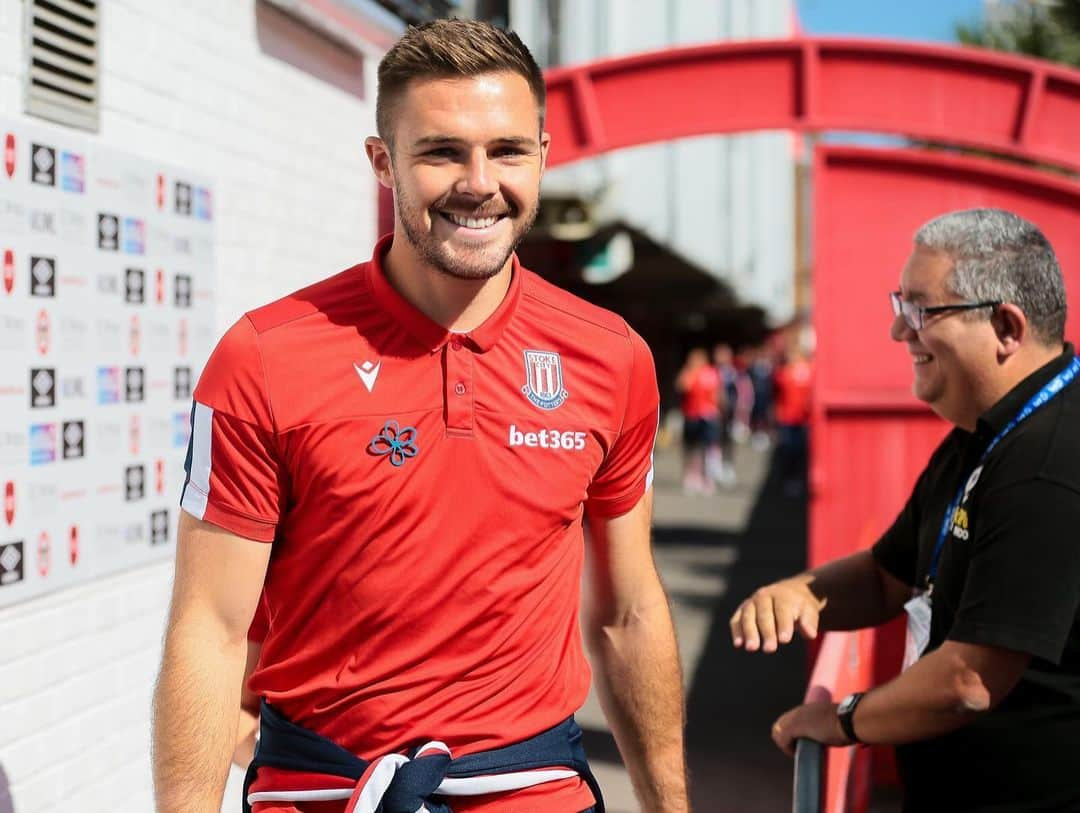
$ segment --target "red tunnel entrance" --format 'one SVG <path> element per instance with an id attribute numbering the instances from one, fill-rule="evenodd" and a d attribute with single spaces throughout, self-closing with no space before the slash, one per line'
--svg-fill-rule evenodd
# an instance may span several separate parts
<path id="1" fill-rule="evenodd" d="M 1060 171 L 1080 169 L 1080 72 L 1036 61 L 970 49 L 880 41 L 799 39 L 714 45 L 638 55 L 550 71 L 547 129 L 553 136 L 549 165 L 556 165 L 639 144 L 701 135 L 772 129 L 884 132 L 1021 159 L 1033 166 L 938 151 L 825 147 L 815 149 L 813 181 L 813 321 L 818 338 L 816 394 L 812 433 L 809 562 L 817 564 L 869 545 L 891 522 L 946 425 L 911 395 L 906 356 L 889 341 L 887 291 L 894 289 L 916 227 L 946 210 L 983 206 L 1007 208 L 1040 225 L 1058 252 L 1069 292 L 1080 292 L 1080 183 Z M 898 664 L 902 638 L 896 629 L 858 634 L 845 651 L 849 679 L 860 688 L 892 677 Z M 866 784 L 830 774 L 829 803 L 865 807 Z M 1073 310 L 1067 333 L 1074 338 L 1080 322 Z M 837 754 L 836 766 L 854 756 Z"/>

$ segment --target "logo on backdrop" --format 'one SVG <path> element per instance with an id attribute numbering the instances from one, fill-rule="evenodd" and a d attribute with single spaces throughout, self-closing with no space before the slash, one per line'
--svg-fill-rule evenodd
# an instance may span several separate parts
<path id="1" fill-rule="evenodd" d="M 30 212 L 30 230 L 36 232 L 51 236 L 56 236 L 57 232 L 57 216 L 55 211 L 44 209 L 32 209 Z"/>
<path id="2" fill-rule="evenodd" d="M 158 305 L 164 304 L 165 296 L 165 275 L 163 269 L 157 269 L 155 273 L 155 300 Z"/>
<path id="3" fill-rule="evenodd" d="M 82 155 L 65 151 L 61 155 L 61 188 L 66 191 L 81 194 L 85 191 L 85 161 Z"/>
<path id="4" fill-rule="evenodd" d="M 81 399 L 86 397 L 84 378 L 80 376 L 73 376 L 60 379 L 60 394 L 63 399 Z"/>
<path id="5" fill-rule="evenodd" d="M 177 181 L 175 184 L 175 213 L 182 215 L 192 215 L 192 188 L 190 184 Z"/>
<path id="6" fill-rule="evenodd" d="M 119 218 L 115 215 L 104 213 L 98 213 L 98 245 L 99 249 L 109 251 L 119 251 Z"/>
<path id="7" fill-rule="evenodd" d="M 43 309 L 38 314 L 35 324 L 35 335 L 37 348 L 40 354 L 44 356 L 48 354 L 51 342 L 51 330 L 48 312 Z"/>
<path id="8" fill-rule="evenodd" d="M 5 137 L 4 154 L 4 159 L 5 171 L 9 179 L 13 177 L 16 167 L 16 142 L 14 134 L 8 132 Z"/>
<path id="9" fill-rule="evenodd" d="M 141 255 L 145 253 L 145 224 L 143 220 L 135 218 L 127 217 L 124 220 L 123 231 L 123 249 L 125 253 L 132 254 Z"/>
<path id="10" fill-rule="evenodd" d="M 14 288 L 15 276 L 15 265 L 14 252 L 9 249 L 5 249 L 3 255 L 3 286 L 6 293 L 11 294 Z"/>
<path id="11" fill-rule="evenodd" d="M 55 151 L 52 147 L 36 144 L 31 144 L 31 179 L 33 183 L 46 186 L 55 186 L 56 174 L 56 162 Z"/>
<path id="12" fill-rule="evenodd" d="M 173 448 L 183 448 L 187 446 L 189 442 L 191 429 L 190 416 L 189 412 L 177 412 L 173 414 L 172 427 L 172 444 Z"/>
<path id="13" fill-rule="evenodd" d="M 4 516 L 6 524 L 10 526 L 14 523 L 16 504 L 15 486 L 14 482 L 9 480 L 4 484 Z"/>
<path id="14" fill-rule="evenodd" d="M 62 433 L 63 449 L 62 456 L 64 460 L 83 458 L 85 453 L 84 441 L 85 437 L 84 421 L 80 420 L 66 421 L 62 424 Z"/>
<path id="15" fill-rule="evenodd" d="M 69 560 L 72 566 L 77 565 L 79 560 L 79 531 L 77 525 L 71 525 L 69 531 Z"/>
<path id="16" fill-rule="evenodd" d="M 106 273 L 99 273 L 97 281 L 97 288 L 98 292 L 104 295 L 114 295 L 119 293 L 120 287 L 119 279 L 116 274 Z"/>
<path id="17" fill-rule="evenodd" d="M 552 410 L 562 405 L 569 396 L 563 385 L 563 375 L 559 353 L 549 351 L 525 350 L 524 354 L 526 378 L 522 391 L 531 403 L 544 410 Z"/>
<path id="18" fill-rule="evenodd" d="M 51 541 L 47 532 L 42 531 L 38 538 L 37 547 L 37 568 L 39 575 L 43 578 L 47 577 L 51 568 Z"/>
<path id="19" fill-rule="evenodd" d="M 98 390 L 98 404 L 111 404 L 120 402 L 121 376 L 120 367 L 99 367 L 97 372 Z"/>
<path id="20" fill-rule="evenodd" d="M 135 268 L 128 268 L 125 272 L 125 302 L 129 304 L 143 304 L 145 301 L 145 271 Z"/>
<path id="21" fill-rule="evenodd" d="M 139 455 L 141 447 L 141 422 L 138 414 L 131 414 L 129 422 L 129 452 L 135 456 Z"/>
<path id="22" fill-rule="evenodd" d="M 196 218 L 208 221 L 212 219 L 212 202 L 210 190 L 204 187 L 197 187 L 195 191 L 195 200 L 194 213 Z"/>
<path id="23" fill-rule="evenodd" d="M 177 308 L 190 308 L 192 305 L 192 280 L 190 275 L 180 274 L 174 275 L 174 303 Z"/>
<path id="24" fill-rule="evenodd" d="M 0 587 L 6 587 L 23 581 L 24 575 L 23 567 L 24 553 L 24 542 L 20 540 L 7 543 L 0 544 Z"/>
<path id="25" fill-rule="evenodd" d="M 192 381 L 191 368 L 186 366 L 174 367 L 174 399 L 179 400 L 186 400 L 191 398 L 192 390 Z"/>
<path id="26" fill-rule="evenodd" d="M 140 351 L 142 333 L 140 321 L 137 314 L 133 314 L 130 321 L 129 330 L 129 343 L 131 354 L 136 357 Z"/>
<path id="27" fill-rule="evenodd" d="M 167 509 L 162 509 L 151 513 L 150 518 L 150 528 L 151 530 L 150 541 L 151 546 L 165 544 L 169 541 L 169 513 Z"/>
<path id="28" fill-rule="evenodd" d="M 130 402 L 140 402 L 144 400 L 144 368 L 140 367 L 129 367 L 125 369 L 124 379 L 125 381 L 125 401 Z"/>
<path id="29" fill-rule="evenodd" d="M 55 423 L 46 424 L 31 424 L 30 429 L 30 464 L 34 466 L 54 462 L 57 455 L 57 427 Z"/>
<path id="30" fill-rule="evenodd" d="M 54 297 L 56 285 L 56 263 L 54 258 L 41 256 L 30 256 L 30 295 L 34 297 Z"/>
<path id="31" fill-rule="evenodd" d="M 55 368 L 30 368 L 31 408 L 46 408 L 56 406 L 56 379 Z"/>
<path id="32" fill-rule="evenodd" d="M 125 501 L 134 501 L 143 499 L 145 495 L 145 470 L 143 464 L 126 466 L 124 476 Z"/>

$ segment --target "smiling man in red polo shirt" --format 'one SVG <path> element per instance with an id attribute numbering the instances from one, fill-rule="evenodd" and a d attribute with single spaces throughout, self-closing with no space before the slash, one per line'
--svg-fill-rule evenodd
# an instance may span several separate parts
<path id="1" fill-rule="evenodd" d="M 247 314 L 220 340 L 196 391 L 173 601 L 155 707 L 155 780 L 159 811 L 217 811 L 233 744 L 248 625 L 261 593 L 268 627 L 250 687 L 263 698 L 263 730 L 247 797 L 257 811 L 454 811 L 458 813 L 603 810 L 572 716 L 586 698 L 591 674 L 581 646 L 582 630 L 592 646 L 602 702 L 644 810 L 688 810 L 683 761 L 681 680 L 669 609 L 650 552 L 652 453 L 659 404 L 651 355 L 642 340 L 620 319 L 547 284 L 519 265 L 513 251 L 535 218 L 549 137 L 543 131 L 544 86 L 538 68 L 518 38 L 480 22 L 442 21 L 410 30 L 379 65 L 378 137 L 365 142 L 376 176 L 395 192 L 395 232 L 377 244 L 372 260 Z M 589 558 L 585 612 L 578 621 L 586 547 Z"/>

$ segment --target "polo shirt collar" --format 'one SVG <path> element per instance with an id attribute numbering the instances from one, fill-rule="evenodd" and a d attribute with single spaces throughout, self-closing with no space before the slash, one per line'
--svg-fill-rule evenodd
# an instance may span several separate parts
<path id="1" fill-rule="evenodd" d="M 1032 373 L 1018 384 L 978 419 L 977 432 L 981 434 L 985 433 L 990 437 L 996 436 L 1036 393 L 1048 382 L 1065 369 L 1072 361 L 1076 351 L 1071 343 L 1065 343 L 1061 354 Z"/>
<path id="2" fill-rule="evenodd" d="M 515 315 L 521 296 L 523 270 L 515 253 L 512 257 L 512 274 L 509 287 L 503 300 L 495 311 L 480 325 L 467 333 L 462 334 L 454 333 L 431 319 L 401 296 L 391 285 L 386 277 L 383 262 L 394 238 L 391 233 L 380 239 L 375 247 L 368 274 L 373 294 L 378 304 L 403 328 L 432 353 L 437 352 L 454 336 L 460 338 L 475 351 L 483 353 L 494 347 Z"/>

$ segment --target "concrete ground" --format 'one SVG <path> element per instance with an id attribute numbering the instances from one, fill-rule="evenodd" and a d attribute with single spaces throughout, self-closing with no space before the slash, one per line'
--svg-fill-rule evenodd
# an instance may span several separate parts
<path id="1" fill-rule="evenodd" d="M 769 469 L 770 453 L 740 445 L 736 454 L 737 483 L 708 497 L 681 494 L 678 451 L 658 451 L 654 531 L 656 559 L 670 597 L 678 634 L 687 694 L 687 745 L 694 810 L 712 813 L 791 810 L 792 762 L 775 748 L 768 734 L 776 716 L 800 701 L 807 676 L 806 648 L 798 642 L 773 655 L 749 654 L 732 648 L 727 623 L 737 604 L 757 586 L 801 569 L 805 565 L 806 499 L 786 496 Z M 605 794 L 608 813 L 633 813 L 639 809 L 594 696 L 577 716 L 586 732 L 585 746 Z"/>

